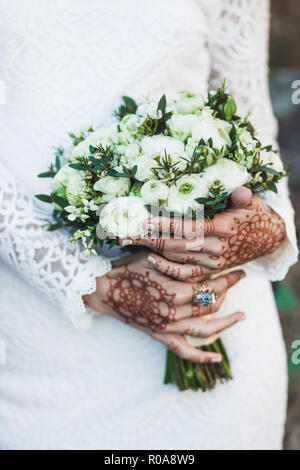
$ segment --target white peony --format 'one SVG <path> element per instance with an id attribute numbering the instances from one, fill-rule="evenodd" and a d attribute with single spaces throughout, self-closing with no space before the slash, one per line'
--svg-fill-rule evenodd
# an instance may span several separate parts
<path id="1" fill-rule="evenodd" d="M 197 120 L 193 125 L 191 130 L 193 141 L 202 139 L 206 142 L 211 138 L 213 142 L 213 146 L 219 150 L 223 147 L 226 148 L 226 145 L 231 145 L 231 140 L 229 135 L 231 127 L 228 123 L 219 119 L 216 119 L 212 116 L 211 111 L 205 108 L 200 115 Z"/>
<path id="2" fill-rule="evenodd" d="M 169 187 L 164 182 L 155 180 L 150 180 L 144 184 L 141 189 L 141 196 L 143 200 L 146 204 L 157 204 L 162 201 L 166 201 L 168 199 L 169 191 Z"/>
<path id="3" fill-rule="evenodd" d="M 104 194 L 102 198 L 104 201 L 108 201 L 115 197 L 121 196 L 128 195 L 130 188 L 130 182 L 129 178 L 121 177 L 117 177 L 105 176 L 98 180 L 94 185 L 94 190 L 102 192 Z"/>
<path id="4" fill-rule="evenodd" d="M 126 197 L 120 197 L 114 199 L 104 206 L 100 214 L 99 219 L 100 224 L 106 232 L 108 232 L 118 237 L 122 238 L 142 236 L 148 232 L 143 227 L 144 222 L 150 217 L 150 214 L 145 207 L 142 199 L 134 196 L 128 196 Z"/>
<path id="5" fill-rule="evenodd" d="M 260 161 L 261 161 L 263 165 L 268 166 L 273 169 L 279 173 L 284 172 L 284 166 L 279 155 L 276 152 L 263 150 L 260 153 Z"/>
<path id="6" fill-rule="evenodd" d="M 220 158 L 215 164 L 205 169 L 202 175 L 203 178 L 209 187 L 210 188 L 216 188 L 222 186 L 225 192 L 231 192 L 237 187 L 245 185 L 251 179 L 251 175 L 248 173 L 246 168 L 240 164 L 226 158 Z"/>
<path id="7" fill-rule="evenodd" d="M 177 180 L 176 184 L 170 187 L 169 197 L 167 202 L 166 209 L 171 212 L 177 212 L 183 214 L 187 214 L 190 209 L 196 210 L 200 208 L 201 205 L 195 201 L 196 198 L 203 197 L 203 198 L 207 197 L 209 193 L 209 189 L 205 181 L 198 175 L 192 175 L 186 175 L 182 177 Z"/>
<path id="8" fill-rule="evenodd" d="M 138 167 L 135 176 L 135 178 L 139 181 L 146 181 L 154 178 L 154 173 L 153 175 L 152 169 L 158 166 L 158 165 L 157 161 L 150 157 L 144 155 L 139 157 L 134 161 L 134 166 Z"/>
<path id="9" fill-rule="evenodd" d="M 202 109 L 204 105 L 204 101 L 202 96 L 200 95 L 189 93 L 181 93 L 178 99 L 175 104 L 175 108 L 178 113 L 183 114 L 192 114 Z"/>
<path id="10" fill-rule="evenodd" d="M 124 131 L 125 130 L 134 135 L 137 133 L 138 129 L 142 122 L 142 120 L 135 114 L 131 114 L 124 116 L 119 124 L 119 128 Z"/>
<path id="11" fill-rule="evenodd" d="M 186 141 L 187 138 L 191 136 L 191 130 L 193 125 L 197 120 L 197 116 L 193 114 L 188 114 L 184 115 L 176 114 L 171 117 L 167 122 L 168 129 L 172 137 L 179 140 Z"/>
<path id="12" fill-rule="evenodd" d="M 124 165 L 128 168 L 132 168 L 137 158 L 141 156 L 140 151 L 140 146 L 136 143 L 130 143 L 132 144 L 124 145 L 120 145 L 116 147 L 116 151 L 120 156 L 120 163 Z"/>

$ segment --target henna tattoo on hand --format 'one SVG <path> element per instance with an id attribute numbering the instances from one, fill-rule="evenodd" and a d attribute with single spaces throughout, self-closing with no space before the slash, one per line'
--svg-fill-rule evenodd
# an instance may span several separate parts
<path id="1" fill-rule="evenodd" d="M 111 307 L 128 323 L 134 323 L 140 326 L 154 331 L 164 328 L 168 322 L 175 320 L 176 307 L 173 304 L 175 294 L 169 294 L 163 286 L 150 278 L 150 273 L 148 270 L 144 275 L 130 271 L 126 266 L 124 270 L 120 275 L 107 275 L 109 282 L 109 288 L 107 294 L 107 299 L 103 302 Z"/>

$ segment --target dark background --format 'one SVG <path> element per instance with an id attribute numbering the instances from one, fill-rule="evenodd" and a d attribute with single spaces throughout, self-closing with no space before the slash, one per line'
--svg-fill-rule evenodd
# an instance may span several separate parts
<path id="1" fill-rule="evenodd" d="M 272 11 L 270 55 L 270 88 L 273 107 L 280 125 L 279 140 L 281 148 L 282 157 L 290 170 L 290 186 L 291 196 L 296 212 L 296 220 L 298 243 L 300 239 L 300 105 L 292 104 L 291 97 L 293 90 L 290 86 L 294 80 L 300 80 L 300 0 L 271 0 Z M 274 290 L 283 328 L 288 353 L 290 382 L 288 419 L 285 442 L 285 449 L 292 450 L 300 450 L 300 366 L 293 365 L 291 361 L 291 345 L 293 341 L 300 338 L 300 266 L 298 262 L 290 271 L 285 281 L 274 285 Z"/>

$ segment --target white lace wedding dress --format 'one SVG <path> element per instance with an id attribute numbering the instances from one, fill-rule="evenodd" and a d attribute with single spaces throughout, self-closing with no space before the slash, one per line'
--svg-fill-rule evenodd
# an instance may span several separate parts
<path id="1" fill-rule="evenodd" d="M 179 393 L 173 386 L 162 386 L 166 348 L 142 333 L 111 318 L 98 315 L 93 318 L 84 308 L 80 295 L 94 291 L 95 279 L 110 270 L 110 260 L 105 255 L 85 261 L 78 247 L 69 246 L 66 233 L 50 233 L 44 230 L 45 207 L 34 202 L 33 194 L 48 191 L 49 183 L 35 177 L 52 161 L 52 146 L 65 143 L 67 133 L 107 119 L 123 94 L 138 96 L 149 93 L 158 97 L 164 92 L 171 98 L 179 88 L 199 92 L 209 87 L 216 88 L 224 77 L 237 98 L 241 115 L 251 111 L 262 139 L 268 143 L 276 138 L 276 126 L 269 101 L 267 78 L 269 2 L 264 0 L 65 0 L 0 0 L 0 84 L 4 101 L 0 106 L 0 339 L 6 344 L 7 362 L 0 366 L 0 449 L 280 449 L 284 429 L 287 381 L 285 352 L 278 318 L 268 280 L 282 279 L 297 256 L 292 210 L 284 183 L 279 195 L 267 196 L 266 201 L 285 219 L 288 239 L 277 253 L 247 265 L 248 276 L 230 291 L 220 314 L 243 310 L 247 313 L 247 320 L 227 331 L 223 336 L 231 358 L 234 381 L 205 394 L 190 392 Z"/>

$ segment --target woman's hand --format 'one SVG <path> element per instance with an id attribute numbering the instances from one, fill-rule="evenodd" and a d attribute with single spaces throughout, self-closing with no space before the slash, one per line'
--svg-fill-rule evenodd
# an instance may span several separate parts
<path id="1" fill-rule="evenodd" d="M 121 240 L 122 247 L 130 244 L 147 246 L 158 254 L 149 255 L 148 260 L 153 263 L 160 272 L 181 280 L 196 279 L 208 273 L 219 271 L 224 268 L 234 267 L 270 253 L 276 250 L 286 237 L 285 225 L 281 217 L 256 196 L 253 196 L 249 189 L 242 187 L 234 191 L 232 195 L 232 207 L 221 214 L 217 214 L 213 220 L 185 221 L 174 218 L 153 218 L 148 221 L 148 227 L 156 234 L 162 233 L 159 238 L 151 238 L 151 234 L 145 238 L 129 240 Z M 171 234 L 171 238 L 164 238 L 164 234 Z"/>
<path id="2" fill-rule="evenodd" d="M 243 271 L 238 271 L 207 283 L 217 295 L 217 301 L 207 307 L 191 302 L 200 285 L 173 280 L 157 272 L 147 260 L 147 256 L 143 254 L 122 266 L 113 268 L 111 272 L 102 277 L 97 279 L 97 291 L 91 295 L 85 296 L 84 300 L 87 306 L 97 311 L 114 317 L 144 331 L 165 345 L 180 357 L 197 362 L 219 362 L 223 359 L 219 354 L 204 352 L 189 345 L 183 335 L 189 335 L 201 338 L 206 338 L 219 333 L 244 318 L 244 314 L 240 312 L 222 318 L 208 319 L 203 316 L 216 312 L 220 308 L 227 290 L 239 281 L 244 274 Z"/>

